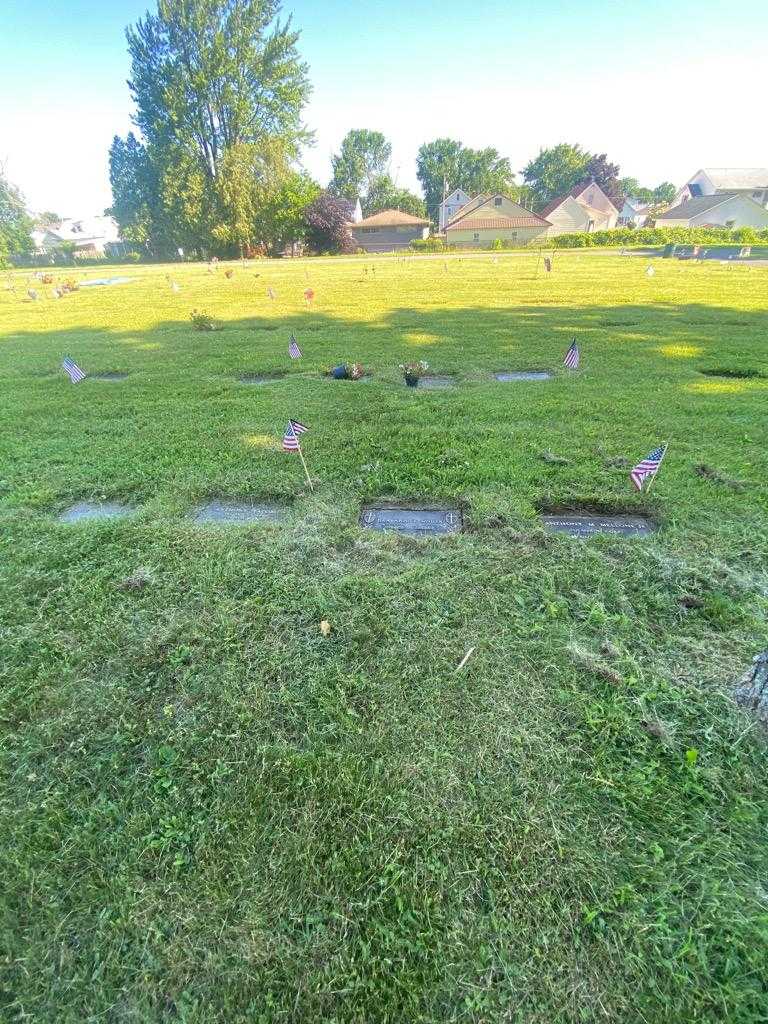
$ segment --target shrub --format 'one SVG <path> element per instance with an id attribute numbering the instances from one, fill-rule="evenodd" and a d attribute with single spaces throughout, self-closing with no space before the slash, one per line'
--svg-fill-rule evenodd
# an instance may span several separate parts
<path id="1" fill-rule="evenodd" d="M 622 247 L 637 246 L 661 246 L 669 244 L 691 245 L 756 244 L 761 242 L 768 243 L 768 229 L 758 231 L 752 228 L 741 228 L 732 230 L 724 228 L 641 227 L 643 228 L 620 228 L 609 230 L 563 234 L 546 241 L 546 245 L 555 248 L 571 249 L 598 246 Z"/>
<path id="2" fill-rule="evenodd" d="M 494 251 L 499 251 L 503 249 L 503 244 L 501 238 L 497 238 L 492 241 L 491 248 Z"/>
<path id="3" fill-rule="evenodd" d="M 349 205 L 347 201 L 324 191 L 306 207 L 304 215 L 307 231 L 307 241 L 314 251 L 320 253 L 352 253 L 356 251 L 356 246 L 348 228 L 349 212 Z"/>
<path id="4" fill-rule="evenodd" d="M 199 311 L 195 309 L 190 316 L 194 328 L 199 331 L 214 331 L 219 329 L 219 325 L 211 315 L 204 311 Z"/>
<path id="5" fill-rule="evenodd" d="M 443 252 L 455 250 L 455 246 L 448 245 L 443 237 L 433 236 L 426 239 L 415 239 L 410 242 L 409 247 L 412 250 L 418 252 Z"/>

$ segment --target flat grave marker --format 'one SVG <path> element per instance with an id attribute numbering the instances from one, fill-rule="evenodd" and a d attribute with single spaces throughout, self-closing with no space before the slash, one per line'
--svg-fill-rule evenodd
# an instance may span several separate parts
<path id="1" fill-rule="evenodd" d="M 418 535 L 437 535 L 462 532 L 462 515 L 457 507 L 431 508 L 402 508 L 393 506 L 379 507 L 363 507 L 360 517 L 360 524 L 364 527 L 381 531 L 390 531 Z"/>
<path id="2" fill-rule="evenodd" d="M 223 525 L 247 525 L 257 523 L 272 523 L 281 521 L 287 509 L 273 502 L 230 501 L 217 499 L 202 504 L 194 508 L 192 512 L 193 521 L 200 525 L 212 524 Z"/>
<path id="3" fill-rule="evenodd" d="M 643 515 L 604 513 L 565 513 L 542 513 L 542 521 L 547 532 L 568 534 L 571 538 L 586 539 L 595 535 L 610 535 L 630 537 L 647 536 L 655 532 L 656 527 L 652 520 Z"/>
<path id="4" fill-rule="evenodd" d="M 99 373 L 89 374 L 86 379 L 107 382 L 121 382 L 127 379 L 129 373 L 123 372 L 105 372 L 103 373 Z"/>
<path id="5" fill-rule="evenodd" d="M 538 381 L 547 380 L 552 378 L 552 373 L 547 371 L 540 371 L 529 370 L 525 371 L 507 371 L 494 374 L 495 379 L 500 382 L 529 381 Z"/>
<path id="6" fill-rule="evenodd" d="M 65 524 L 72 524 L 87 521 L 95 521 L 127 517 L 135 511 L 132 507 L 116 502 L 84 502 L 74 504 L 59 515 L 58 522 Z"/>
<path id="7" fill-rule="evenodd" d="M 454 377 L 450 376 L 445 376 L 436 375 L 432 376 L 423 376 L 418 379 L 417 388 L 421 389 L 434 390 L 448 389 L 456 386 L 456 381 Z"/>
<path id="8" fill-rule="evenodd" d="M 273 373 L 249 373 L 243 374 L 237 379 L 241 383 L 251 385 L 263 385 L 277 382 L 285 377 L 284 373 L 277 372 Z"/>
<path id="9" fill-rule="evenodd" d="M 114 277 L 112 278 L 98 278 L 84 281 L 79 284 L 81 288 L 100 286 L 106 286 L 117 285 L 131 282 L 131 278 L 127 277 Z"/>

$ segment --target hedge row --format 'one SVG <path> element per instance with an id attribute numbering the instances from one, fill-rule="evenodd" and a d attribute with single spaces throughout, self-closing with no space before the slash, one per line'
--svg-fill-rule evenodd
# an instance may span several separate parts
<path id="1" fill-rule="evenodd" d="M 748 245 L 768 242 L 768 229 L 758 230 L 751 228 L 742 228 L 731 230 L 724 228 L 622 228 L 600 231 L 563 234 L 547 240 L 544 244 L 556 248 L 571 248 L 617 246 L 624 247 L 644 245 L 689 244 L 735 244 Z"/>

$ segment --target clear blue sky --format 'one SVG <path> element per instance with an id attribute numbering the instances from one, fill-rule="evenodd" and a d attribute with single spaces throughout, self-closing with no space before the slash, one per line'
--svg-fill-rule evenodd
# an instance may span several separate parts
<path id="1" fill-rule="evenodd" d="M 473 4 L 429 0 L 343 3 L 338 0 L 285 0 L 284 13 L 292 13 L 314 89 L 305 119 L 316 134 L 316 145 L 305 153 L 305 166 L 324 184 L 330 173 L 330 157 L 349 128 L 381 129 L 393 142 L 392 171 L 403 185 L 416 188 L 415 157 L 420 142 L 447 135 L 473 146 L 495 145 L 519 170 L 544 146 L 567 140 L 609 155 L 628 174 L 651 186 L 667 179 L 679 184 L 700 167 L 768 165 L 768 141 L 762 117 L 766 93 L 768 0 L 742 0 L 734 5 L 715 0 L 536 2 L 481 0 Z M 50 208 L 65 216 L 97 213 L 108 203 L 107 150 L 113 134 L 129 131 L 131 114 L 124 29 L 150 6 L 137 0 L 0 1 L 0 158 L 35 210 Z"/>

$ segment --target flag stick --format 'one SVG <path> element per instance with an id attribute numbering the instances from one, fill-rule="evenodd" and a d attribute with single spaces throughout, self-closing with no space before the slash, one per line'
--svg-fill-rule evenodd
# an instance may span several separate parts
<path id="1" fill-rule="evenodd" d="M 656 472 L 651 479 L 648 484 L 645 490 L 645 494 L 649 492 L 660 470 L 663 460 L 666 455 L 669 444 L 669 442 L 665 442 L 664 449 L 658 466 Z"/>
<path id="2" fill-rule="evenodd" d="M 302 449 L 297 437 L 296 436 L 298 451 L 305 473 L 306 477 L 310 490 L 314 490 L 313 486 L 303 454 Z"/>

